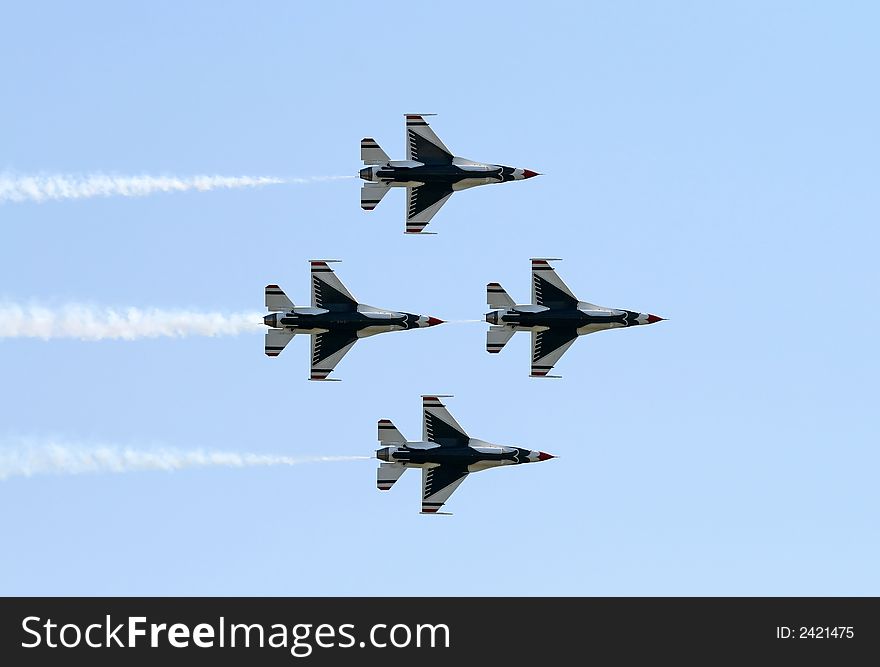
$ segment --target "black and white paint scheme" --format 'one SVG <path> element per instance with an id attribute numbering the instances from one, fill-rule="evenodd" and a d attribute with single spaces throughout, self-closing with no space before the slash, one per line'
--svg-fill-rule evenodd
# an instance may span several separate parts
<path id="1" fill-rule="evenodd" d="M 408 442 L 390 420 L 383 419 L 378 422 L 378 439 L 383 446 L 375 454 L 381 462 L 377 472 L 377 488 L 387 492 L 408 468 L 422 468 L 422 490 L 421 513 L 435 515 L 469 474 L 496 467 L 543 461 L 554 458 L 551 454 L 517 447 L 497 445 L 469 437 L 440 400 L 443 396 L 423 396 L 423 433 L 421 442 Z"/>
<path id="2" fill-rule="evenodd" d="M 528 179 L 539 174 L 530 170 L 477 162 L 454 156 L 432 130 L 422 115 L 406 114 L 406 160 L 393 162 L 373 138 L 364 138 L 361 142 L 361 159 L 367 166 L 360 170 L 359 175 L 366 182 L 361 189 L 361 207 L 368 211 L 373 210 L 391 187 L 405 187 L 407 195 L 406 210 L 406 233 L 421 233 L 432 218 L 454 192 L 481 185 Z"/>
<path id="3" fill-rule="evenodd" d="M 265 305 L 271 313 L 262 320 L 270 328 L 265 337 L 265 354 L 276 358 L 296 334 L 302 333 L 311 335 L 311 380 L 325 380 L 344 356 L 359 339 L 382 333 L 428 327 L 441 324 L 442 320 L 433 317 L 389 310 L 358 303 L 327 263 L 337 260 L 311 260 L 311 307 L 295 306 L 278 285 L 267 285 L 265 289 Z"/>
<path id="4" fill-rule="evenodd" d="M 499 283 L 488 283 L 487 288 L 487 301 L 490 308 L 497 309 L 485 314 L 486 321 L 491 325 L 487 334 L 487 352 L 497 354 L 517 331 L 530 331 L 532 339 L 531 377 L 554 377 L 547 374 L 579 336 L 606 330 L 654 323 L 665 319 L 655 315 L 600 306 L 579 300 L 559 277 L 549 263 L 554 259 L 532 258 L 531 262 L 532 272 L 532 304 L 517 305 Z"/>

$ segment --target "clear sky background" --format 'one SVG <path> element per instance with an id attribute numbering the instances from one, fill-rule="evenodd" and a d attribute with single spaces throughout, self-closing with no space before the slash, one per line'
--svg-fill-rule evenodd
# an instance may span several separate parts
<path id="1" fill-rule="evenodd" d="M 878 508 L 878 201 L 880 13 L 875 3 L 738 2 L 152 3 L 7 3 L 0 10 L 0 171 L 305 177 L 357 173 L 360 138 L 372 135 L 393 158 L 403 158 L 404 112 L 436 112 L 431 126 L 457 155 L 542 171 L 542 178 L 458 193 L 435 218 L 428 238 L 403 235 L 403 193 L 392 191 L 372 214 L 359 210 L 359 180 L 229 191 L 0 205 L 0 301 L 262 312 L 264 284 L 278 282 L 298 304 L 308 302 L 308 258 L 340 258 L 339 275 L 360 301 L 452 319 L 482 318 L 487 281 L 500 281 L 519 303 L 529 300 L 529 256 L 563 257 L 558 272 L 582 300 L 665 315 L 667 323 L 582 337 L 558 364 L 559 381 L 528 378 L 528 335 L 519 333 L 498 356 L 485 353 L 485 324 L 459 324 L 362 340 L 337 368 L 338 383 L 308 383 L 308 340 L 297 337 L 277 360 L 263 356 L 263 335 L 108 342 L 0 340 L 0 448 L 21 437 L 306 456 L 374 453 L 378 418 L 390 418 L 411 439 L 421 437 L 420 393 L 454 393 L 447 406 L 473 437 L 557 453 L 559 460 L 475 474 L 451 498 L 451 517 L 419 516 L 420 474 L 411 471 L 387 494 L 375 490 L 375 460 L 267 468 L 20 477 L 0 481 L 0 594 L 119 595 L 880 595 Z"/>

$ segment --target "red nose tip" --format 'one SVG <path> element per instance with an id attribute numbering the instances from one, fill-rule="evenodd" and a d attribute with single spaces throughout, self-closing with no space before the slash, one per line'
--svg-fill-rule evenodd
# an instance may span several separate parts
<path id="1" fill-rule="evenodd" d="M 544 461 L 549 459 L 556 458 L 555 456 L 544 452 L 539 452 L 538 460 L 540 461 Z"/>
<path id="2" fill-rule="evenodd" d="M 648 323 L 651 324 L 655 323 L 659 321 L 662 321 L 666 318 L 659 317 L 655 315 L 651 314 L 649 314 L 647 320 Z"/>
<path id="3" fill-rule="evenodd" d="M 523 171 L 523 175 L 524 179 L 527 179 L 541 174 L 538 173 L 531 170 L 525 169 Z"/>
<path id="4" fill-rule="evenodd" d="M 440 319 L 433 317 L 428 317 L 428 327 L 438 325 L 444 323 L 444 321 Z"/>

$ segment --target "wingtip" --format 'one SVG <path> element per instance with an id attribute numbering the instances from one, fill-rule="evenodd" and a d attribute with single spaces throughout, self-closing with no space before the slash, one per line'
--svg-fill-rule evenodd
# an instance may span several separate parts
<path id="1" fill-rule="evenodd" d="M 452 398 L 454 395 L 434 394 L 424 395 L 421 396 L 423 407 L 443 407 L 443 403 L 441 399 Z"/>

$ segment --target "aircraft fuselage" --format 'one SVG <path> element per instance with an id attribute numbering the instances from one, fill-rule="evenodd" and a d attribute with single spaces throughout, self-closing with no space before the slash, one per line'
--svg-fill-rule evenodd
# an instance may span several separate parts
<path id="1" fill-rule="evenodd" d="M 544 307 L 527 306 L 494 311 L 486 314 L 486 321 L 491 324 L 513 326 L 519 328 L 572 328 L 577 329 L 588 328 L 592 330 L 633 326 L 647 323 L 647 315 L 632 311 L 611 309 L 605 310 L 586 310 L 575 308 L 552 309 Z"/>
<path id="2" fill-rule="evenodd" d="M 499 466 L 535 462 L 545 460 L 552 457 L 544 453 L 516 447 L 494 445 L 472 438 L 466 446 L 443 447 L 433 442 L 411 442 L 404 445 L 387 446 L 377 450 L 377 458 L 382 461 L 404 465 L 408 467 L 431 467 L 439 465 L 447 465 L 467 468 L 471 471 Z"/>
<path id="3" fill-rule="evenodd" d="M 446 164 L 428 164 L 412 161 L 393 161 L 385 164 L 366 167 L 360 170 L 359 175 L 364 181 L 377 182 L 392 187 L 397 186 L 401 187 L 424 184 L 446 185 L 454 189 L 462 189 L 454 186 L 464 184 L 468 187 L 481 184 L 498 183 L 525 179 L 526 170 L 499 165 L 475 163 L 461 164 L 450 163 Z"/>
<path id="4" fill-rule="evenodd" d="M 363 312 L 357 310 L 337 311 L 315 308 L 301 308 L 286 312 L 272 313 L 264 317 L 264 322 L 267 326 L 299 332 L 320 330 L 327 331 L 347 331 L 353 333 L 369 329 L 380 328 L 387 331 L 398 330 L 405 330 L 427 326 L 429 318 L 415 314 L 389 311 Z"/>

